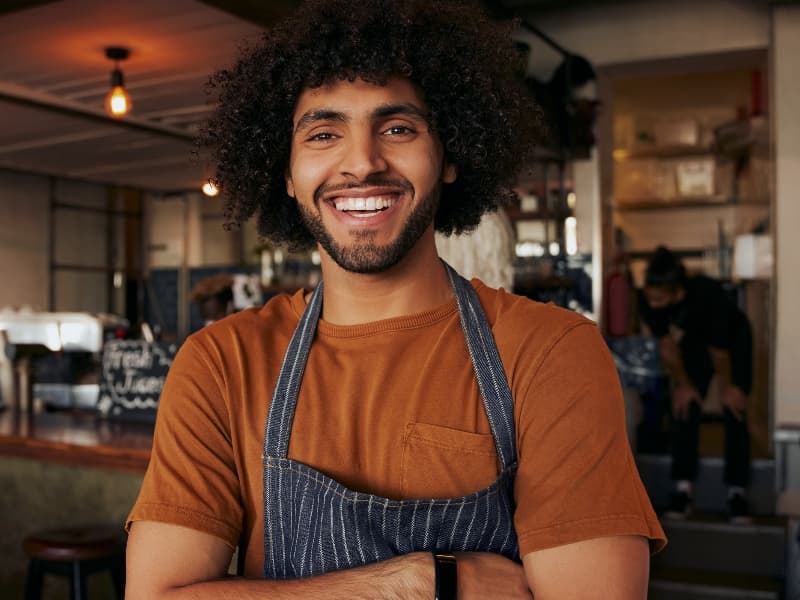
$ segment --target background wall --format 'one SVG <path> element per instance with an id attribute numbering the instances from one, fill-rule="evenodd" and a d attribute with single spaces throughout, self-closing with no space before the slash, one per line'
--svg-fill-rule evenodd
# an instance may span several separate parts
<path id="1" fill-rule="evenodd" d="M 0 310 L 4 307 L 18 307 L 28 305 L 37 310 L 47 310 L 49 294 L 49 279 L 48 275 L 49 261 L 49 184 L 47 178 L 0 170 L 0 283 Z"/>
<path id="2" fill-rule="evenodd" d="M 800 279 L 797 266 L 800 262 L 800 243 L 797 238 L 800 218 L 800 6 L 775 7 L 773 18 L 773 71 L 774 87 L 773 113 L 775 137 L 776 181 L 775 193 L 777 316 L 774 381 L 776 404 L 776 424 L 800 423 L 800 312 Z"/>
<path id="3" fill-rule="evenodd" d="M 108 266 L 112 251 L 120 242 L 119 236 L 109 235 L 109 229 L 113 230 L 115 218 L 96 212 L 58 208 L 53 214 L 54 234 L 54 256 L 57 264 L 104 268 Z M 57 270 L 53 279 L 55 292 L 53 311 L 112 312 L 108 293 L 110 273 L 106 271 Z M 104 211 L 108 204 L 110 191 L 103 186 L 61 179 L 56 179 L 52 190 L 55 202 L 80 206 Z"/>
<path id="4" fill-rule="evenodd" d="M 61 270 L 55 272 L 54 306 L 50 308 L 50 227 L 52 218 L 54 229 L 54 256 L 57 263 L 64 265 L 104 267 L 112 249 L 118 256 L 124 254 L 117 246 L 122 243 L 121 235 L 107 236 L 107 229 L 116 225 L 114 219 L 109 223 L 106 216 L 97 213 L 60 208 L 50 213 L 51 198 L 58 203 L 101 209 L 106 206 L 109 191 L 103 186 L 74 181 L 0 170 L 0 278 L 4 283 L 0 288 L 0 308 L 29 306 L 35 310 L 108 312 L 108 273 Z"/>

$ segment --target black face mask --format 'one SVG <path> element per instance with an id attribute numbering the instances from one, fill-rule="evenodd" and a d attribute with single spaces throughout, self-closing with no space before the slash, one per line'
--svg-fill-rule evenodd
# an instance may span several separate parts
<path id="1" fill-rule="evenodd" d="M 685 318 L 686 306 L 685 298 L 675 303 L 656 309 L 651 309 L 654 318 L 659 320 L 659 321 L 677 325 L 681 325 Z"/>
<path id="2" fill-rule="evenodd" d="M 673 313 L 673 305 L 667 305 L 659 308 L 651 308 L 650 310 L 653 317 L 654 318 L 660 321 L 670 321 Z"/>

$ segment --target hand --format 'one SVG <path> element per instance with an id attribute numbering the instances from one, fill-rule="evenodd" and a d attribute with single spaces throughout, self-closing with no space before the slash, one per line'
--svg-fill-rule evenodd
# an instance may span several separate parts
<path id="1" fill-rule="evenodd" d="M 730 410 L 734 417 L 741 421 L 745 418 L 744 417 L 747 402 L 747 398 L 740 388 L 732 384 L 731 384 L 724 387 L 721 394 L 721 399 L 722 405 Z"/>
<path id="2" fill-rule="evenodd" d="M 516 600 L 533 600 L 533 595 L 529 587 L 523 566 L 501 555 L 487 552 L 456 552 L 458 575 L 458 600 L 482 600 L 488 598 Z"/>
<path id="3" fill-rule="evenodd" d="M 700 403 L 700 395 L 695 387 L 687 383 L 683 383 L 674 387 L 672 391 L 672 406 L 673 416 L 677 419 L 684 420 L 688 418 L 689 414 L 689 409 L 692 402 Z"/>

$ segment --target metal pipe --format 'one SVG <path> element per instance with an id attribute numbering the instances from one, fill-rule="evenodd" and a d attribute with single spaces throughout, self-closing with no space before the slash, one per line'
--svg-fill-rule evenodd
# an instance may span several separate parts
<path id="1" fill-rule="evenodd" d="M 566 49 L 550 37 L 535 26 L 524 20 L 521 21 L 521 26 L 538 37 L 549 46 L 566 58 L 572 54 Z"/>

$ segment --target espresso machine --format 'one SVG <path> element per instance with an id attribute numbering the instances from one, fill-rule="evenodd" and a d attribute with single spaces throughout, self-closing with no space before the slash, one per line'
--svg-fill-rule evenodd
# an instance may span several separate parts
<path id="1" fill-rule="evenodd" d="M 0 316 L 0 403 L 5 406 L 13 405 L 21 412 L 31 414 L 35 400 L 47 406 L 59 408 L 93 408 L 96 404 L 100 385 L 90 377 L 76 382 L 70 373 L 65 373 L 42 382 L 35 381 L 35 362 L 47 359 L 49 353 L 87 357 L 89 361 L 101 352 L 108 332 L 122 328 L 127 331 L 128 324 L 126 320 L 112 315 L 97 315 L 85 313 L 16 311 L 1 311 Z"/>

